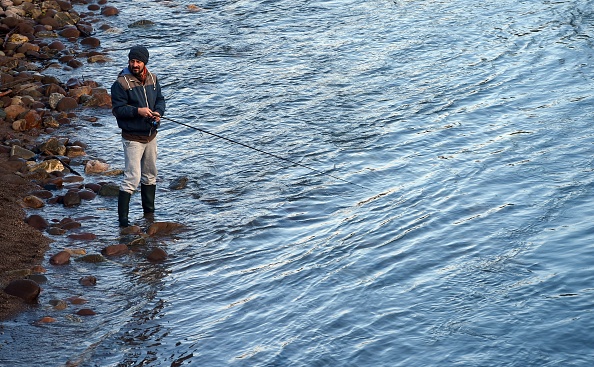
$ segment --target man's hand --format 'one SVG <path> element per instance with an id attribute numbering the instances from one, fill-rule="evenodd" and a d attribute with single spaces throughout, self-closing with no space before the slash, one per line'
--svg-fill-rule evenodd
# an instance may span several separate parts
<path id="1" fill-rule="evenodd" d="M 138 108 L 138 114 L 142 117 L 153 117 L 153 112 L 148 107 L 144 107 L 142 108 Z"/>
<path id="2" fill-rule="evenodd" d="M 152 113 L 152 117 L 155 122 L 160 122 L 161 115 L 157 112 L 153 111 L 150 113 Z"/>

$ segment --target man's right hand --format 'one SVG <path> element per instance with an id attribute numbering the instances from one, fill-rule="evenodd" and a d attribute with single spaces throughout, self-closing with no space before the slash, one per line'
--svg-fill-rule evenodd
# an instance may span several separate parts
<path id="1" fill-rule="evenodd" d="M 151 108 L 145 107 L 141 107 L 143 108 L 138 108 L 138 112 L 139 116 L 144 117 L 153 117 L 153 112 L 149 109 Z"/>

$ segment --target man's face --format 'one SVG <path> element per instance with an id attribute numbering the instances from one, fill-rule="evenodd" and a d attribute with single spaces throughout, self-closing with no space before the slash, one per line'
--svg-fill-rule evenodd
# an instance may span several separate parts
<path id="1" fill-rule="evenodd" d="M 140 75 L 144 69 L 145 65 L 143 62 L 135 59 L 131 59 L 130 61 L 129 59 L 129 70 L 135 75 Z"/>

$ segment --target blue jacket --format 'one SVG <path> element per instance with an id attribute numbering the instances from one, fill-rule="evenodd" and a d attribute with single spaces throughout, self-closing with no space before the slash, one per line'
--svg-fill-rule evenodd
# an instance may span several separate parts
<path id="1" fill-rule="evenodd" d="M 156 75 L 147 70 L 147 76 L 144 86 L 126 67 L 120 73 L 111 88 L 112 107 L 112 111 L 123 134 L 127 134 L 145 136 L 151 136 L 155 134 L 158 126 L 154 126 L 153 119 L 142 117 L 138 113 L 138 107 L 147 107 L 163 116 L 165 111 L 165 100 L 161 92 L 161 88 Z"/>

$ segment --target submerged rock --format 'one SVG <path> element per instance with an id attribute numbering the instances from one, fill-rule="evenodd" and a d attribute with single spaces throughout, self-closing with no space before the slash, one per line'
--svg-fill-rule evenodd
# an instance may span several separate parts
<path id="1" fill-rule="evenodd" d="M 182 224 L 171 222 L 156 222 L 151 224 L 146 233 L 150 236 L 165 235 L 170 234 L 178 229 L 183 228 Z"/>

